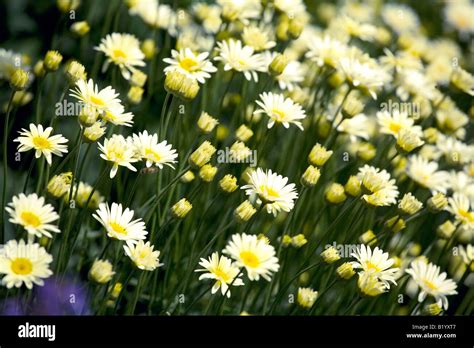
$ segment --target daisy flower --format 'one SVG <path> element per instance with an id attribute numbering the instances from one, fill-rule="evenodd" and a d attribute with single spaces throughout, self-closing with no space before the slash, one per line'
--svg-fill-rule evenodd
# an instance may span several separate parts
<path id="1" fill-rule="evenodd" d="M 420 71 L 412 69 L 406 69 L 397 74 L 398 78 L 396 82 L 398 86 L 396 90 L 396 94 L 404 101 L 408 100 L 409 96 L 420 96 L 424 98 L 429 100 L 433 100 L 436 96 L 436 92 L 435 83 L 428 78 L 426 74 L 424 74 Z"/>
<path id="2" fill-rule="evenodd" d="M 385 170 L 383 170 L 367 165 L 359 169 L 357 176 L 365 190 L 369 192 L 362 196 L 362 199 L 369 204 L 376 206 L 388 206 L 396 203 L 399 192 L 397 187 L 395 184 L 395 179 L 391 179 L 390 174 Z"/>
<path id="3" fill-rule="evenodd" d="M 105 72 L 111 62 L 119 67 L 123 77 L 128 81 L 135 66 L 146 66 L 144 61 L 145 55 L 140 49 L 138 40 L 134 35 L 128 34 L 112 33 L 103 38 L 99 46 L 95 47 L 95 50 L 103 52 L 107 58 L 101 70 Z"/>
<path id="4" fill-rule="evenodd" d="M 257 52 L 264 51 L 272 48 L 276 46 L 276 42 L 271 40 L 269 36 L 269 31 L 266 30 L 254 25 L 249 26 L 245 26 L 243 30 L 242 37 L 245 44 L 253 48 Z"/>
<path id="5" fill-rule="evenodd" d="M 178 71 L 191 78 L 196 79 L 200 83 L 204 83 L 206 79 L 211 77 L 210 73 L 215 73 L 217 69 L 207 58 L 209 54 L 207 51 L 199 54 L 194 53 L 188 48 L 177 51 L 172 49 L 172 58 L 166 58 L 162 60 L 170 65 L 164 69 L 165 74 L 171 71 Z"/>
<path id="6" fill-rule="evenodd" d="M 95 219 L 99 221 L 106 230 L 108 236 L 115 239 L 134 243 L 144 239 L 147 234 L 146 227 L 142 219 L 138 219 L 132 220 L 134 215 L 134 211 L 127 208 L 123 210 L 122 204 L 112 203 L 110 209 L 107 203 L 101 203 L 95 214 L 92 215 Z"/>
<path id="7" fill-rule="evenodd" d="M 22 193 L 18 196 L 14 196 L 11 203 L 5 208 L 12 218 L 8 219 L 11 223 L 20 225 L 31 235 L 39 238 L 43 236 L 52 238 L 51 232 L 58 233 L 61 232 L 56 225 L 50 224 L 59 219 L 59 215 L 54 210 L 53 206 L 49 204 L 45 204 L 45 199 L 39 196 L 35 193 L 30 194 L 27 196 Z"/>
<path id="8" fill-rule="evenodd" d="M 42 124 L 36 125 L 32 123 L 29 126 L 29 130 L 23 129 L 19 132 L 20 136 L 13 141 L 15 142 L 19 142 L 18 149 L 19 152 L 25 152 L 34 149 L 35 151 L 35 158 L 39 158 L 42 154 L 44 156 L 48 164 L 51 165 L 52 161 L 52 154 L 62 157 L 62 153 L 68 153 L 66 142 L 67 144 L 68 140 L 59 134 L 51 136 L 53 129 L 52 127 L 43 128 Z"/>
<path id="9" fill-rule="evenodd" d="M 71 91 L 70 95 L 85 104 L 85 108 L 86 107 L 92 108 L 101 112 L 113 107 L 120 103 L 120 101 L 117 97 L 120 95 L 110 86 L 103 89 L 99 90 L 98 86 L 91 78 L 87 82 L 81 79 L 76 82 L 75 89 Z"/>
<path id="10" fill-rule="evenodd" d="M 305 55 L 305 57 L 317 63 L 318 66 L 321 67 L 325 65 L 332 68 L 336 68 L 338 63 L 341 58 L 345 56 L 348 49 L 346 45 L 339 41 L 327 35 L 323 37 L 311 37 L 308 43 L 308 51 Z"/>
<path id="11" fill-rule="evenodd" d="M 18 242 L 15 240 L 10 240 L 4 245 L 0 245 L 0 274 L 5 274 L 1 282 L 9 289 L 13 287 L 19 288 L 24 284 L 28 289 L 32 289 L 34 283 L 42 287 L 44 283 L 43 279 L 52 275 L 52 271 L 49 269 L 49 265 L 53 260 L 52 256 L 46 252 L 46 250 L 38 244 L 25 243 L 22 239 Z"/>
<path id="12" fill-rule="evenodd" d="M 261 277 L 270 282 L 272 273 L 277 272 L 280 266 L 279 266 L 274 247 L 268 244 L 264 239 L 260 239 L 255 235 L 248 235 L 244 233 L 242 234 L 234 234 L 229 242 L 223 252 L 235 260 L 238 267 L 245 267 L 249 280 L 254 281 L 258 281 Z"/>
<path id="13" fill-rule="evenodd" d="M 98 145 L 101 152 L 100 157 L 107 161 L 114 163 L 110 172 L 110 178 L 114 178 L 117 172 L 119 166 L 124 166 L 133 171 L 137 169 L 130 164 L 139 161 L 135 157 L 135 153 L 130 143 L 121 135 L 114 134 L 111 138 L 105 139 L 103 145 L 99 143 Z"/>
<path id="14" fill-rule="evenodd" d="M 349 84 L 354 87 L 368 93 L 375 101 L 377 98 L 376 92 L 382 88 L 383 86 L 391 81 L 391 76 L 386 71 L 379 67 L 378 67 L 376 63 L 371 61 L 366 62 L 362 62 L 358 59 L 353 57 L 343 57 L 339 63 L 339 67 Z"/>
<path id="15" fill-rule="evenodd" d="M 173 149 L 171 144 L 167 144 L 167 141 L 158 142 L 158 134 L 149 134 L 146 130 L 138 134 L 133 134 L 133 145 L 136 153 L 141 159 L 146 161 L 146 166 L 150 168 L 153 164 L 161 169 L 166 165 L 174 169 L 173 164 L 178 162 L 175 160 L 178 156 L 177 151 Z"/>
<path id="16" fill-rule="evenodd" d="M 251 199 L 257 199 L 257 203 L 261 204 L 263 203 L 268 213 L 272 213 L 275 217 L 279 211 L 283 211 L 288 212 L 292 210 L 294 206 L 294 202 L 298 197 L 295 186 L 293 183 L 287 185 L 289 179 L 269 170 L 264 172 L 261 168 L 257 168 L 257 170 L 251 172 L 249 175 L 248 185 L 240 187 L 245 190 L 246 195 L 251 196 Z"/>
<path id="17" fill-rule="evenodd" d="M 371 247 L 361 244 L 351 256 L 358 260 L 351 263 L 354 269 L 360 269 L 366 273 L 374 276 L 388 288 L 390 288 L 390 283 L 396 284 L 395 275 L 398 271 L 398 268 L 392 268 L 395 261 L 389 258 L 389 254 L 385 252 L 377 247 L 372 251 Z"/>
<path id="18" fill-rule="evenodd" d="M 245 77 L 248 81 L 253 80 L 258 83 L 258 76 L 257 72 L 262 72 L 267 71 L 263 57 L 259 54 L 254 54 L 254 49 L 249 46 L 242 46 L 242 41 L 231 39 L 227 41 L 222 41 L 217 43 L 219 55 L 213 59 L 217 61 L 222 61 L 224 64 L 224 71 L 234 70 L 243 73 Z"/>
<path id="19" fill-rule="evenodd" d="M 282 90 L 287 90 L 291 92 L 295 89 L 296 86 L 304 80 L 304 73 L 303 68 L 301 63 L 297 61 L 290 61 L 286 66 L 282 73 L 275 78 L 278 82 L 279 86 Z"/>
<path id="20" fill-rule="evenodd" d="M 201 258 L 199 265 L 204 268 L 195 270 L 195 272 L 206 272 L 199 277 L 199 280 L 206 279 L 216 280 L 211 290 L 212 295 L 220 289 L 222 294 L 230 298 L 231 294 L 231 290 L 228 290 L 230 286 L 243 286 L 244 284 L 240 276 L 240 270 L 232 261 L 232 260 L 224 256 L 219 256 L 218 252 L 214 252 L 208 259 Z"/>
<path id="21" fill-rule="evenodd" d="M 429 189 L 433 193 L 437 192 L 446 193 L 447 189 L 449 185 L 449 174 L 444 171 L 438 171 L 438 162 L 431 162 L 424 158 L 418 155 L 413 155 L 408 158 L 408 162 L 406 168 L 406 172 L 409 177 L 414 181 L 420 185 Z"/>
<path id="22" fill-rule="evenodd" d="M 418 302 L 423 302 L 428 295 L 432 296 L 440 307 L 442 306 L 446 310 L 448 307 L 448 303 L 447 296 L 457 294 L 456 290 L 457 286 L 453 280 L 447 278 L 447 274 L 444 272 L 440 274 L 440 267 L 430 263 L 428 263 L 423 260 L 416 260 L 411 263 L 411 268 L 407 269 L 405 272 L 411 276 L 421 290 L 418 296 Z"/>
<path id="23" fill-rule="evenodd" d="M 256 104 L 261 107 L 255 111 L 254 114 L 258 114 L 265 113 L 270 119 L 267 126 L 270 130 L 276 123 L 281 123 L 285 128 L 289 128 L 290 123 L 295 124 L 299 129 L 303 130 L 303 126 L 299 120 L 304 119 L 306 116 L 304 109 L 290 98 L 286 98 L 281 94 L 267 93 L 265 92 L 259 95 L 261 100 L 257 100 Z"/>
<path id="24" fill-rule="evenodd" d="M 407 112 L 400 112 L 397 110 L 393 110 L 392 112 L 384 111 L 377 112 L 376 116 L 377 118 L 377 122 L 380 128 L 380 133 L 393 135 L 396 139 L 401 129 L 409 129 L 414 132 L 421 137 L 422 135 L 422 130 L 420 126 L 415 126 L 414 124 L 415 122 L 413 118 L 409 116 Z"/>
<path id="25" fill-rule="evenodd" d="M 132 127 L 134 115 L 130 112 L 123 112 L 125 111 L 124 107 L 120 104 L 116 104 L 111 107 L 107 108 L 102 115 L 102 120 L 109 122 L 115 125 L 122 126 Z"/>
<path id="26" fill-rule="evenodd" d="M 154 250 L 154 246 L 151 245 L 149 241 L 145 243 L 141 240 L 136 243 L 131 243 L 128 241 L 124 248 L 126 255 L 130 258 L 137 268 L 148 271 L 152 271 L 158 267 L 164 265 L 159 263 L 159 259 L 160 251 Z"/>
<path id="27" fill-rule="evenodd" d="M 258 19 L 261 15 L 261 5 L 260 1 L 250 0 L 217 0 L 217 4 L 221 6 L 224 13 L 228 15 L 229 19 L 235 21 L 237 20 L 241 22 L 245 25 L 248 25 L 250 19 Z"/>
<path id="28" fill-rule="evenodd" d="M 449 205 L 445 209 L 451 213 L 455 218 L 458 221 L 462 224 L 467 226 L 472 229 L 474 229 L 474 211 L 471 210 L 471 203 L 467 196 L 462 193 L 455 192 L 448 200 Z"/>

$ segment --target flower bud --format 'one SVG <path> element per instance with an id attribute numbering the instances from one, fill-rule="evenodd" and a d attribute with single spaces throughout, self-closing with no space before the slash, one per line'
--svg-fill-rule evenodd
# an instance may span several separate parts
<path id="1" fill-rule="evenodd" d="M 362 234 L 359 238 L 359 240 L 361 243 L 370 245 L 370 246 L 377 243 L 377 239 L 376 236 L 372 230 L 368 230 Z"/>
<path id="2" fill-rule="evenodd" d="M 199 168 L 208 163 L 213 155 L 216 151 L 216 149 L 209 141 L 205 141 L 190 155 L 189 159 L 189 163 L 195 167 Z"/>
<path id="3" fill-rule="evenodd" d="M 351 118 L 358 114 L 362 112 L 364 105 L 359 98 L 358 98 L 354 96 L 349 96 L 343 105 L 342 110 L 342 115 L 346 118 Z"/>
<path id="4" fill-rule="evenodd" d="M 351 278 L 355 275 L 355 272 L 351 263 L 349 262 L 345 262 L 336 269 L 336 272 L 339 277 L 345 280 L 347 280 Z"/>
<path id="5" fill-rule="evenodd" d="M 134 105 L 138 105 L 142 100 L 143 95 L 144 91 L 143 88 L 142 88 L 138 86 L 131 86 L 128 92 L 127 97 L 128 101 L 132 104 Z"/>
<path id="6" fill-rule="evenodd" d="M 252 130 L 244 124 L 242 124 L 236 131 L 236 138 L 240 141 L 245 142 L 249 140 L 253 135 L 254 134 Z"/>
<path id="7" fill-rule="evenodd" d="M 335 204 L 339 204 L 345 201 L 347 197 L 345 194 L 345 192 L 344 188 L 341 184 L 337 183 L 332 183 L 327 189 L 325 195 L 326 200 L 330 203 Z"/>
<path id="8" fill-rule="evenodd" d="M 60 11 L 64 13 L 68 13 L 69 12 L 77 9 L 81 3 L 81 1 L 79 0 L 57 0 L 57 6 Z"/>
<path id="9" fill-rule="evenodd" d="M 331 246 L 327 248 L 319 255 L 323 258 L 323 261 L 328 264 L 334 263 L 340 259 L 340 256 L 338 251 L 335 247 Z"/>
<path id="10" fill-rule="evenodd" d="M 205 164 L 200 168 L 199 175 L 201 179 L 205 182 L 211 182 L 214 178 L 217 172 L 217 167 L 213 166 L 210 164 Z"/>
<path id="11" fill-rule="evenodd" d="M 59 198 L 61 197 L 66 193 L 70 191 L 71 182 L 72 178 L 72 172 L 67 172 L 57 175 L 53 176 L 50 180 L 47 186 L 47 190 L 49 194 L 55 198 Z"/>
<path id="12" fill-rule="evenodd" d="M 443 310 L 442 309 L 437 303 L 433 303 L 425 306 L 422 311 L 423 314 L 431 316 L 437 316 L 441 314 Z"/>
<path id="13" fill-rule="evenodd" d="M 238 187 L 237 182 L 237 178 L 230 174 L 226 174 L 219 182 L 219 186 L 222 191 L 227 193 L 231 193 L 235 191 Z"/>
<path id="14" fill-rule="evenodd" d="M 146 61 L 147 60 L 152 60 L 154 56 L 157 52 L 157 48 L 155 43 L 153 39 L 145 39 L 142 43 L 140 48 L 143 53 L 144 53 Z"/>
<path id="15" fill-rule="evenodd" d="M 44 63 L 43 60 L 39 60 L 35 65 L 33 68 L 33 71 L 36 77 L 42 77 L 44 76 L 46 72 L 44 67 Z"/>
<path id="16" fill-rule="evenodd" d="M 89 272 L 89 277 L 94 281 L 100 284 L 104 284 L 110 281 L 115 273 L 113 270 L 112 264 L 107 260 L 95 260 Z"/>
<path id="17" fill-rule="evenodd" d="M 396 215 L 385 222 L 385 226 L 391 230 L 395 233 L 399 232 L 406 228 L 406 226 L 405 222 L 400 216 Z"/>
<path id="18" fill-rule="evenodd" d="M 95 142 L 102 137 L 105 133 L 106 127 L 103 127 L 103 125 L 99 120 L 89 127 L 84 128 L 84 135 L 83 133 L 86 142 L 90 142 L 91 143 Z"/>
<path id="19" fill-rule="evenodd" d="M 183 219 L 191 210 L 192 209 L 192 205 L 189 201 L 184 198 L 182 198 L 182 199 L 173 205 L 171 209 L 172 213 L 175 217 L 179 219 Z"/>
<path id="20" fill-rule="evenodd" d="M 202 112 L 197 122 L 197 124 L 199 128 L 202 132 L 206 134 L 211 133 L 214 129 L 219 123 L 216 119 L 211 116 L 206 112 Z"/>
<path id="21" fill-rule="evenodd" d="M 75 34 L 80 37 L 81 37 L 85 35 L 90 32 L 90 27 L 87 21 L 80 21 L 72 24 L 70 28 L 71 32 Z"/>
<path id="22" fill-rule="evenodd" d="M 304 308 L 311 308 L 314 304 L 317 298 L 318 294 L 318 292 L 310 288 L 300 288 L 302 287 L 298 288 L 297 301 L 300 306 Z"/>
<path id="23" fill-rule="evenodd" d="M 303 246 L 308 242 L 304 234 L 299 234 L 291 238 L 291 243 L 295 248 L 299 248 Z"/>
<path id="24" fill-rule="evenodd" d="M 141 87 L 143 88 L 147 80 L 147 73 L 146 75 L 143 71 L 136 69 L 133 72 L 129 82 L 134 86 Z"/>
<path id="25" fill-rule="evenodd" d="M 315 186 L 321 176 L 320 171 L 318 168 L 311 165 L 309 165 L 303 174 L 301 178 L 301 184 L 307 187 L 311 187 Z"/>
<path id="26" fill-rule="evenodd" d="M 11 88 L 17 91 L 19 91 L 25 89 L 27 85 L 29 78 L 29 73 L 22 69 L 18 68 L 17 67 L 13 73 L 10 78 L 10 84 Z"/>
<path id="27" fill-rule="evenodd" d="M 295 40 L 299 38 L 304 28 L 304 21 L 303 21 L 299 18 L 294 18 L 290 20 L 288 29 L 288 33 L 293 40 Z"/>
<path id="28" fill-rule="evenodd" d="M 355 176 L 350 176 L 348 180 L 344 186 L 345 192 L 349 195 L 353 197 L 360 195 L 361 191 L 361 183 L 359 179 Z"/>
<path id="29" fill-rule="evenodd" d="M 456 227 L 449 219 L 442 224 L 438 226 L 436 231 L 438 236 L 443 239 L 450 239 L 455 231 L 456 231 Z"/>
<path id="30" fill-rule="evenodd" d="M 270 64 L 268 68 L 271 75 L 274 76 L 278 76 L 282 74 L 286 67 L 288 63 L 288 59 L 282 54 L 278 53 L 275 57 Z"/>
<path id="31" fill-rule="evenodd" d="M 427 205 L 429 210 L 434 213 L 441 211 L 447 206 L 448 202 L 448 201 L 445 195 L 441 193 L 437 193 L 431 197 L 428 201 Z"/>
<path id="32" fill-rule="evenodd" d="M 410 215 L 412 215 L 418 212 L 423 206 L 423 204 L 419 201 L 410 193 L 404 195 L 398 206 L 399 209 L 404 213 Z"/>
<path id="33" fill-rule="evenodd" d="M 51 50 L 46 53 L 44 60 L 44 68 L 48 71 L 56 71 L 59 67 L 60 63 L 61 63 L 63 58 L 61 54 L 57 51 L 53 50 Z"/>
<path id="34" fill-rule="evenodd" d="M 181 176 L 180 180 L 184 183 L 188 183 L 194 180 L 195 178 L 195 176 L 193 172 L 189 170 Z"/>
<path id="35" fill-rule="evenodd" d="M 245 222 L 249 221 L 256 212 L 256 210 L 251 203 L 247 200 L 243 202 L 234 210 L 234 215 L 238 222 L 242 223 Z"/>
<path id="36" fill-rule="evenodd" d="M 310 163 L 315 166 L 319 166 L 319 167 L 323 166 L 332 155 L 334 151 L 328 150 L 323 146 L 318 143 L 312 148 L 312 149 L 308 157 Z"/>
<path id="37" fill-rule="evenodd" d="M 70 85 L 74 85 L 78 80 L 86 80 L 87 76 L 87 74 L 83 65 L 77 61 L 73 60 L 68 63 L 65 70 L 66 76 Z"/>
<path id="38" fill-rule="evenodd" d="M 89 127 L 95 124 L 99 116 L 99 113 L 96 108 L 87 105 L 82 108 L 78 117 L 79 122 L 82 126 L 87 127 Z"/>

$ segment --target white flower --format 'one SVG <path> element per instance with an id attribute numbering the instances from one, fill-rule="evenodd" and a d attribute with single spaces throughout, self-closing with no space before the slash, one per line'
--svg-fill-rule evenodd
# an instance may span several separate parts
<path id="1" fill-rule="evenodd" d="M 258 76 L 257 71 L 262 72 L 267 71 L 263 57 L 259 54 L 254 54 L 254 49 L 249 46 L 242 46 L 242 42 L 239 40 L 230 39 L 229 41 L 222 41 L 217 43 L 219 55 L 213 59 L 224 62 L 224 71 L 234 70 L 243 73 L 246 79 L 250 81 L 253 77 L 254 82 L 258 82 Z"/>
<path id="2" fill-rule="evenodd" d="M 420 71 L 412 69 L 405 69 L 398 74 L 396 94 L 404 101 L 408 100 L 409 96 L 420 96 L 429 100 L 433 100 L 436 96 L 436 92 L 435 83 L 428 78 L 426 74 L 424 74 Z"/>
<path id="3" fill-rule="evenodd" d="M 232 13 L 233 19 L 241 21 L 243 25 L 248 25 L 250 19 L 258 19 L 261 14 L 261 5 L 260 1 L 250 0 L 217 0 L 217 4 L 221 6 L 225 12 Z"/>
<path id="4" fill-rule="evenodd" d="M 117 172 L 119 166 L 124 166 L 133 171 L 137 169 L 130 164 L 139 160 L 135 158 L 135 153 L 130 143 L 121 135 L 114 134 L 111 138 L 105 139 L 103 145 L 99 143 L 98 145 L 101 152 L 100 157 L 107 161 L 114 163 L 110 172 L 110 178 L 114 178 Z"/>
<path id="5" fill-rule="evenodd" d="M 198 54 L 193 53 L 189 48 L 179 50 L 179 52 L 172 49 L 172 58 L 166 58 L 162 60 L 170 65 L 164 69 L 165 74 L 171 71 L 178 71 L 191 78 L 196 79 L 200 83 L 204 83 L 206 79 L 211 77 L 210 73 L 216 72 L 217 70 L 210 61 L 206 59 L 209 54 L 206 52 Z"/>
<path id="6" fill-rule="evenodd" d="M 249 175 L 249 184 L 240 187 L 245 190 L 246 195 L 251 196 L 251 199 L 258 197 L 256 201 L 260 204 L 265 204 L 265 207 L 268 213 L 271 213 L 276 216 L 278 212 L 282 210 L 288 212 L 292 210 L 294 206 L 294 200 L 298 199 L 298 194 L 296 191 L 295 184 L 287 184 L 289 179 L 269 170 L 265 172 L 260 167 L 256 171 L 252 171 Z"/>
<path id="7" fill-rule="evenodd" d="M 178 156 L 176 149 L 172 149 L 172 145 L 167 143 L 167 141 L 158 142 L 158 134 L 149 134 L 146 130 L 138 134 L 133 134 L 133 144 L 135 152 L 141 159 L 146 161 L 146 166 L 150 167 L 154 165 L 162 169 L 164 165 L 174 168 L 173 164 L 178 162 L 175 160 Z"/>
<path id="8" fill-rule="evenodd" d="M 41 286 L 44 284 L 43 278 L 47 278 L 52 275 L 52 271 L 49 269 L 49 265 L 53 260 L 52 256 L 46 252 L 46 250 L 38 244 L 26 244 L 22 239 L 18 242 L 15 240 L 10 240 L 4 245 L 0 245 L 0 274 L 5 274 L 1 282 L 9 289 L 13 287 L 19 288 L 24 284 L 28 289 L 32 289 L 33 284 Z"/>
<path id="9" fill-rule="evenodd" d="M 252 25 L 250 26 L 245 26 L 242 34 L 242 38 L 245 44 L 253 48 L 257 52 L 258 52 L 270 49 L 276 46 L 276 42 L 271 40 L 269 36 L 269 31 L 264 28 L 260 28 L 257 26 Z"/>
<path id="10" fill-rule="evenodd" d="M 462 224 L 467 226 L 469 228 L 474 229 L 474 212 L 471 208 L 471 203 L 467 196 L 462 193 L 455 192 L 448 200 L 449 205 L 445 209 L 451 213 L 455 218 L 458 221 Z"/>
<path id="11" fill-rule="evenodd" d="M 109 209 L 108 203 L 101 203 L 95 214 L 92 215 L 95 219 L 101 223 L 106 230 L 108 236 L 112 238 L 134 243 L 144 239 L 147 233 L 145 224 L 141 218 L 133 220 L 134 211 L 127 208 L 124 211 L 121 204 L 113 203 Z"/>
<path id="12" fill-rule="evenodd" d="M 391 76 L 384 70 L 378 66 L 374 61 L 362 62 L 358 59 L 354 57 L 343 57 L 339 63 L 339 68 L 345 76 L 350 85 L 356 88 L 361 89 L 365 92 L 369 93 L 374 100 L 376 100 L 378 95 L 375 93 L 385 85 L 391 81 Z"/>
<path id="13" fill-rule="evenodd" d="M 96 259 L 93 264 L 89 272 L 89 275 L 91 279 L 100 284 L 104 284 L 110 281 L 115 273 L 113 270 L 113 266 L 112 265 L 108 260 L 102 260 Z"/>
<path id="14" fill-rule="evenodd" d="M 420 126 L 415 126 L 414 124 L 415 122 L 413 118 L 408 115 L 408 113 L 395 110 L 391 112 L 385 110 L 376 113 L 377 121 L 380 128 L 380 133 L 385 134 L 393 135 L 396 139 L 401 129 L 409 129 L 414 132 L 421 137 L 422 135 L 422 130 Z"/>
<path id="15" fill-rule="evenodd" d="M 103 38 L 99 46 L 94 48 L 97 50 L 103 52 L 107 58 L 102 68 L 102 72 L 106 71 L 110 63 L 117 65 L 120 69 L 123 77 L 128 81 L 135 66 L 146 66 L 144 61 L 145 55 L 140 49 L 138 40 L 134 35 L 128 34 L 112 33 Z"/>
<path id="16" fill-rule="evenodd" d="M 99 90 L 98 85 L 94 83 L 93 79 L 89 79 L 88 82 L 79 79 L 76 83 L 76 88 L 70 92 L 70 96 L 74 97 L 84 103 L 86 107 L 92 108 L 101 112 L 103 112 L 108 109 L 116 107 L 121 102 L 117 97 L 120 95 L 110 86 L 103 89 Z"/>
<path id="17" fill-rule="evenodd" d="M 256 104 L 261 107 L 253 113 L 256 114 L 265 113 L 270 119 L 268 123 L 268 128 L 272 128 L 275 123 L 281 123 L 285 128 L 289 128 L 290 123 L 295 124 L 299 129 L 303 130 L 303 126 L 299 120 L 303 119 L 307 116 L 304 110 L 299 104 L 294 102 L 291 98 L 286 98 L 281 94 L 267 93 L 263 92 L 260 96 L 261 101 L 257 99 Z"/>
<path id="18" fill-rule="evenodd" d="M 22 129 L 18 138 L 14 139 L 14 142 L 19 142 L 18 149 L 19 152 L 25 152 L 34 149 L 35 151 L 35 158 L 39 158 L 42 154 L 44 156 L 48 164 L 51 165 L 52 161 L 52 154 L 62 157 L 62 153 L 66 153 L 68 152 L 66 143 L 69 141 L 60 134 L 50 136 L 53 129 L 51 126 L 43 130 L 43 126 L 40 124 L 36 126 L 32 122 L 29 126 L 30 130 Z"/>
<path id="19" fill-rule="evenodd" d="M 423 302 L 427 295 L 433 296 L 437 304 L 445 309 L 448 309 L 448 301 L 446 296 L 457 294 L 456 290 L 457 286 L 453 280 L 447 278 L 447 274 L 444 272 L 440 274 L 440 267 L 431 263 L 427 264 L 424 260 L 416 260 L 411 263 L 411 268 L 407 269 L 406 273 L 410 275 L 420 288 L 420 292 L 418 296 L 418 302 Z"/>
<path id="20" fill-rule="evenodd" d="M 406 32 L 417 32 L 419 28 L 419 19 L 416 13 L 413 9 L 408 6 L 400 4 L 387 4 L 383 6 L 381 14 L 382 18 L 396 33 L 400 34 Z"/>
<path id="21" fill-rule="evenodd" d="M 347 118 L 343 120 L 340 124 L 337 129 L 340 132 L 350 135 L 352 141 L 356 141 L 356 137 L 362 138 L 368 140 L 370 136 L 370 128 L 372 120 L 368 118 L 365 114 L 361 113 L 351 118 Z"/>
<path id="22" fill-rule="evenodd" d="M 342 57 L 346 55 L 348 49 L 346 45 L 339 41 L 334 39 L 327 35 L 323 37 L 311 37 L 308 43 L 308 51 L 305 56 L 312 61 L 316 62 L 318 66 L 323 67 L 321 66 L 326 65 L 332 68 L 336 68 L 338 63 Z"/>
<path id="23" fill-rule="evenodd" d="M 361 244 L 351 256 L 357 259 L 357 262 L 352 262 L 353 269 L 360 269 L 366 273 L 376 277 L 380 281 L 388 288 L 390 288 L 390 283 L 396 284 L 395 275 L 398 271 L 398 268 L 392 268 L 394 260 L 389 258 L 389 254 L 385 252 L 377 247 L 372 251 L 371 247 Z"/>
<path id="24" fill-rule="evenodd" d="M 141 240 L 136 243 L 132 243 L 131 241 L 127 241 L 127 243 L 124 248 L 126 255 L 130 258 L 137 268 L 148 271 L 152 271 L 158 267 L 164 265 L 159 263 L 159 259 L 160 251 L 154 250 L 154 246 L 150 245 L 149 241 L 145 243 Z"/>
<path id="25" fill-rule="evenodd" d="M 368 165 L 360 168 L 357 177 L 363 186 L 371 194 L 364 194 L 362 197 L 367 203 L 376 206 L 388 206 L 396 203 L 396 199 L 399 193 L 397 186 L 395 184 L 395 179 L 391 179 L 390 175 L 386 170 L 382 170 Z"/>
<path id="26" fill-rule="evenodd" d="M 29 194 L 28 196 L 20 192 L 19 196 L 14 196 L 11 203 L 5 208 L 12 218 L 8 220 L 12 223 L 21 225 L 30 235 L 33 235 L 39 238 L 43 236 L 52 238 L 51 232 L 58 233 L 61 232 L 56 225 L 50 224 L 59 219 L 59 215 L 54 210 L 53 206 L 49 204 L 45 204 L 45 199 L 42 197 L 38 197 L 36 193 Z"/>
<path id="27" fill-rule="evenodd" d="M 124 112 L 124 108 L 121 104 L 117 104 L 105 109 L 102 115 L 102 120 L 109 122 L 115 125 L 123 126 L 132 127 L 134 115 L 130 112 Z"/>
<path id="28" fill-rule="evenodd" d="M 194 272 L 206 272 L 199 277 L 199 280 L 204 279 L 216 280 L 211 290 L 212 295 L 220 289 L 222 294 L 230 298 L 231 294 L 231 290 L 228 290 L 230 285 L 235 286 L 243 286 L 244 284 L 239 274 L 240 270 L 232 261 L 232 260 L 224 256 L 219 256 L 218 252 L 214 252 L 209 258 L 208 260 L 201 258 L 199 265 L 203 267 L 203 269 L 198 269 Z"/>
<path id="29" fill-rule="evenodd" d="M 433 192 L 439 192 L 446 193 L 446 191 L 449 186 L 449 176 L 447 172 L 443 171 L 438 171 L 438 162 L 430 162 L 422 157 L 418 155 L 414 155 L 409 157 L 406 169 L 407 174 L 409 177 L 420 185 L 429 189 Z"/>
<path id="30" fill-rule="evenodd" d="M 256 235 L 248 235 L 244 233 L 242 234 L 234 234 L 229 242 L 223 252 L 228 255 L 236 261 L 237 266 L 241 267 L 245 267 L 248 277 L 251 281 L 259 280 L 261 275 L 265 280 L 270 281 L 272 273 L 277 272 L 279 268 L 278 260 L 275 256 L 275 251 L 274 247 L 266 243 L 265 239 L 258 239 Z"/>

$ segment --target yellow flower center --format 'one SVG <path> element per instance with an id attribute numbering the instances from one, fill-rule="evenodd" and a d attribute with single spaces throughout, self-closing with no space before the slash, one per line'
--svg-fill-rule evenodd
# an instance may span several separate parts
<path id="1" fill-rule="evenodd" d="M 180 67 L 189 72 L 190 72 L 194 71 L 198 69 L 198 62 L 191 58 L 187 57 L 179 61 L 179 63 Z"/>
<path id="2" fill-rule="evenodd" d="M 249 251 L 244 251 L 240 253 L 240 257 L 245 266 L 252 267 L 250 268 L 255 268 L 259 266 L 260 265 L 260 261 L 258 257 L 253 252 Z"/>
<path id="3" fill-rule="evenodd" d="M 424 283 L 429 289 L 433 290 L 437 290 L 438 288 L 438 286 L 437 286 L 430 281 L 426 279 L 424 279 Z"/>
<path id="4" fill-rule="evenodd" d="M 464 220 L 468 222 L 474 222 L 474 212 L 471 212 L 463 209 L 459 209 L 458 212 L 458 213 L 463 219 Z"/>
<path id="5" fill-rule="evenodd" d="M 285 113 L 283 111 L 276 109 L 272 109 L 272 113 L 275 117 L 277 121 L 281 121 L 285 119 Z"/>
<path id="6" fill-rule="evenodd" d="M 121 234 L 125 234 L 126 235 L 127 233 L 126 229 L 121 225 L 115 222 L 111 222 L 110 224 L 109 222 L 110 227 L 117 233 Z"/>
<path id="7" fill-rule="evenodd" d="M 49 149 L 51 146 L 50 141 L 46 138 L 41 137 L 39 136 L 35 136 L 37 137 L 33 137 L 32 141 L 36 148 L 41 149 Z"/>
<path id="8" fill-rule="evenodd" d="M 120 49 L 116 49 L 114 50 L 113 51 L 113 57 L 116 59 L 123 59 L 127 58 L 127 54 L 122 50 Z"/>
<path id="9" fill-rule="evenodd" d="M 380 268 L 371 262 L 369 261 L 366 262 L 366 268 L 367 266 L 368 270 L 373 270 L 375 272 L 380 272 L 381 270 Z"/>
<path id="10" fill-rule="evenodd" d="M 401 125 L 397 123 L 390 123 L 389 127 L 388 127 L 393 133 L 398 134 L 398 133 L 400 130 L 401 129 Z"/>
<path id="11" fill-rule="evenodd" d="M 213 272 L 219 280 L 219 281 L 226 283 L 230 280 L 230 278 L 227 273 L 222 270 L 223 269 L 217 268 L 213 270 Z"/>
<path id="12" fill-rule="evenodd" d="M 92 103 L 98 106 L 105 106 L 105 105 L 104 101 L 100 98 L 93 95 L 90 98 L 91 103 Z"/>
<path id="13" fill-rule="evenodd" d="M 21 213 L 21 218 L 23 221 L 24 225 L 34 227 L 39 227 L 37 226 L 41 225 L 41 221 L 37 214 L 27 211 L 25 211 Z"/>
<path id="14" fill-rule="evenodd" d="M 278 198 L 280 197 L 280 196 L 279 192 L 278 192 L 271 187 L 266 185 L 262 185 L 260 188 L 261 192 L 263 192 L 264 199 L 266 200 L 273 201 Z"/>
<path id="15" fill-rule="evenodd" d="M 29 259 L 20 257 L 13 260 L 11 264 L 11 269 L 15 274 L 22 275 L 27 275 L 31 273 L 33 269 L 33 265 L 31 261 Z"/>
<path id="16" fill-rule="evenodd" d="M 156 152 L 152 150 L 154 149 L 148 148 L 146 148 L 145 151 L 145 155 L 147 158 L 151 158 L 154 162 L 157 162 L 161 160 L 161 156 Z"/>

